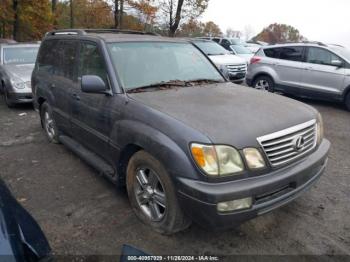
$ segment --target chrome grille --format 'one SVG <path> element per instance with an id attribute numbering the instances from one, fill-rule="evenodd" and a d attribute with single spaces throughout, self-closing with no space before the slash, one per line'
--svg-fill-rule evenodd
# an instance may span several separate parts
<path id="1" fill-rule="evenodd" d="M 240 64 L 236 65 L 227 65 L 227 70 L 228 68 L 229 73 L 235 73 L 233 74 L 242 73 L 246 73 L 247 69 L 247 68 L 246 64 Z"/>
<path id="2" fill-rule="evenodd" d="M 264 151 L 272 167 L 277 167 L 286 164 L 306 154 L 315 148 L 317 141 L 316 120 L 312 120 L 307 122 L 284 130 L 264 136 L 257 138 L 257 139 Z"/>

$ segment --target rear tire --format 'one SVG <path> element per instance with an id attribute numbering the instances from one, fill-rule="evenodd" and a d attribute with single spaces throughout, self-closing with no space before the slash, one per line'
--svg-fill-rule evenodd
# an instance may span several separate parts
<path id="1" fill-rule="evenodd" d="M 270 92 L 274 92 L 274 82 L 271 77 L 267 76 L 260 76 L 256 78 L 253 83 L 253 87 L 258 90 L 266 91 Z"/>
<path id="2" fill-rule="evenodd" d="M 144 151 L 139 151 L 130 159 L 127 171 L 127 189 L 129 200 L 134 211 L 138 218 L 145 224 L 151 226 L 153 230 L 165 235 L 170 235 L 185 229 L 191 224 L 190 220 L 185 216 L 180 207 L 177 200 L 175 189 L 169 175 L 161 163 L 151 155 Z"/>
<path id="3" fill-rule="evenodd" d="M 55 122 L 53 118 L 52 110 L 48 103 L 44 102 L 41 107 L 40 110 L 41 123 L 43 128 L 44 128 L 46 135 L 49 141 L 49 142 L 57 144 L 59 143 L 58 136 L 59 133 Z"/>
<path id="4" fill-rule="evenodd" d="M 349 91 L 346 96 L 345 99 L 345 105 L 348 111 L 350 111 L 350 91 Z"/>

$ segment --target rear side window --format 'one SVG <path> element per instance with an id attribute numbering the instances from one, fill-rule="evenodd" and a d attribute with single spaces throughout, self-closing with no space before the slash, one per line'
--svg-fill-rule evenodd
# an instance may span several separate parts
<path id="1" fill-rule="evenodd" d="M 58 41 L 44 41 L 41 46 L 37 61 L 37 69 L 41 72 L 53 74 L 54 70 L 54 64 L 57 59 L 57 53 Z"/>
<path id="2" fill-rule="evenodd" d="M 101 77 L 101 78 L 105 83 L 107 87 L 108 85 L 108 75 L 103 57 L 99 51 L 98 47 L 97 45 L 93 43 L 88 43 L 86 42 L 81 44 L 80 55 L 80 59 L 79 68 L 80 76 L 87 75 L 95 75 Z"/>
<path id="3" fill-rule="evenodd" d="M 286 47 L 272 48 L 264 49 L 264 52 L 267 57 L 285 60 L 294 61 L 302 61 L 303 59 L 303 47 L 295 47 L 290 46 Z"/>
<path id="4" fill-rule="evenodd" d="M 264 49 L 264 52 L 267 57 L 274 58 L 279 58 L 279 56 L 278 49 L 276 48 L 267 48 L 269 49 Z"/>
<path id="5" fill-rule="evenodd" d="M 77 80 L 76 67 L 76 58 L 78 47 L 78 41 L 62 40 L 57 41 L 51 40 L 53 41 L 45 41 L 42 45 L 38 59 L 37 67 L 39 71 L 64 77 L 73 81 Z"/>
<path id="6" fill-rule="evenodd" d="M 295 61 L 302 61 L 303 53 L 303 47 L 282 47 L 284 48 L 280 48 L 279 54 L 279 58 L 284 60 Z"/>

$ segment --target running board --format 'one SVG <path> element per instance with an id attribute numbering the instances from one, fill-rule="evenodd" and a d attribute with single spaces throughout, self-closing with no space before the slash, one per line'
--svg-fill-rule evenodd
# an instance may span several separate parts
<path id="1" fill-rule="evenodd" d="M 87 149 L 79 143 L 74 140 L 70 137 L 61 135 L 60 137 L 59 135 L 59 141 L 67 147 L 74 153 L 77 155 L 88 164 L 105 176 L 110 180 L 115 183 L 115 177 L 116 179 L 115 172 L 113 168 L 113 167 L 100 157 L 91 151 Z"/>

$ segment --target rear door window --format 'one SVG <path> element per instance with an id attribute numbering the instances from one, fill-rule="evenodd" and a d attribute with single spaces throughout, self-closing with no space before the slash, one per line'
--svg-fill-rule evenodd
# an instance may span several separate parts
<path id="1" fill-rule="evenodd" d="M 295 47 L 290 46 L 286 47 L 280 48 L 279 53 L 279 58 L 284 60 L 295 61 L 302 61 L 303 57 L 303 47 L 299 46 Z"/>
<path id="2" fill-rule="evenodd" d="M 272 58 L 279 58 L 279 53 L 277 48 L 267 48 L 269 49 L 264 49 L 264 52 L 267 57 Z"/>

